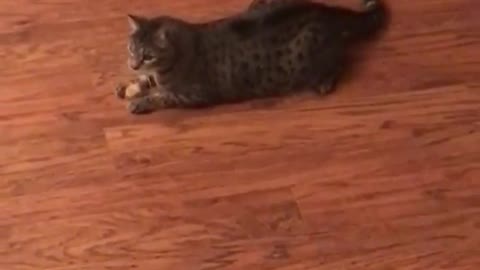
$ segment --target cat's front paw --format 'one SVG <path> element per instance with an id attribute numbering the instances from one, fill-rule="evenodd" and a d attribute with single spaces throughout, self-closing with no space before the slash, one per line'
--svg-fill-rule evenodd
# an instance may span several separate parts
<path id="1" fill-rule="evenodd" d="M 138 99 L 132 100 L 127 104 L 127 110 L 132 114 L 137 114 L 135 115 L 141 114 L 145 114 L 150 113 L 153 111 L 153 107 L 151 103 L 148 99 L 142 98 Z"/>

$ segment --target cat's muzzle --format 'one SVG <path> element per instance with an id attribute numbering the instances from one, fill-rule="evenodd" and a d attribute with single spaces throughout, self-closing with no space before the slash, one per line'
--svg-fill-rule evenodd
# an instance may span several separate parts
<path id="1" fill-rule="evenodd" d="M 142 66 L 142 62 L 140 61 L 135 60 L 133 59 L 129 59 L 128 62 L 128 67 L 133 70 L 137 70 Z"/>

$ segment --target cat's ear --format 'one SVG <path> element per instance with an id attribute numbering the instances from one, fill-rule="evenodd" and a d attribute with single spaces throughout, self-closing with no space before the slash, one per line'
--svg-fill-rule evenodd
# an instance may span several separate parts
<path id="1" fill-rule="evenodd" d="M 137 30 L 145 23 L 146 19 L 142 17 L 130 14 L 128 14 L 127 17 L 130 28 L 131 31 L 133 32 Z"/>

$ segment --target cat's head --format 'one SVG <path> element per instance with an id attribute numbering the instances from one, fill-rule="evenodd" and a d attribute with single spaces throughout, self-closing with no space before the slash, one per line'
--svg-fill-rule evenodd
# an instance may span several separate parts
<path id="1" fill-rule="evenodd" d="M 175 63 L 175 47 L 171 38 L 171 28 L 167 20 L 162 18 L 150 19 L 143 17 L 132 15 L 128 15 L 128 20 L 130 27 L 130 33 L 128 41 L 128 66 L 133 70 L 143 72 L 148 72 L 168 68 Z"/>

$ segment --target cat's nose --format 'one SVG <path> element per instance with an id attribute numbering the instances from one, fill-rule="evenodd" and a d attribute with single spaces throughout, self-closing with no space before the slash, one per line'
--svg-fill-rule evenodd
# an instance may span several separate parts
<path id="1" fill-rule="evenodd" d="M 140 68 L 141 64 L 141 62 L 139 61 L 137 61 L 133 59 L 129 59 L 128 64 L 129 68 L 133 70 L 138 70 Z"/>

